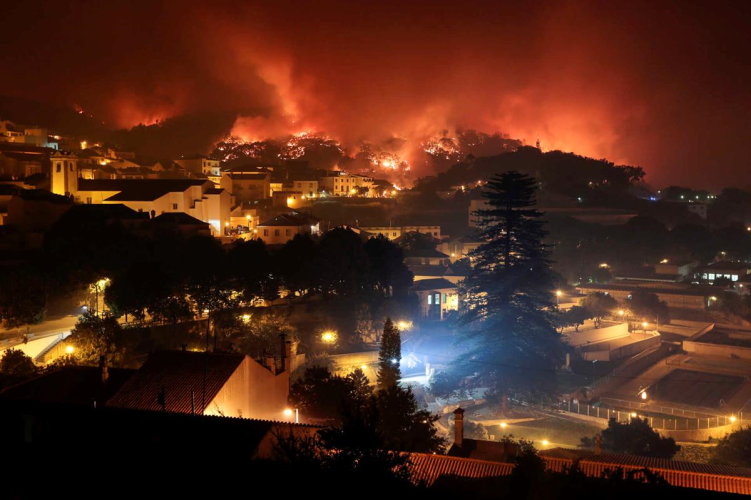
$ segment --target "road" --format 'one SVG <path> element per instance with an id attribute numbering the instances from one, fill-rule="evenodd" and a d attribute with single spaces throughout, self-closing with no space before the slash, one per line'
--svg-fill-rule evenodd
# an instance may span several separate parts
<path id="1" fill-rule="evenodd" d="M 71 315 L 46 321 L 34 326 L 29 327 L 29 340 L 37 339 L 49 336 L 57 335 L 61 333 L 68 332 L 74 327 L 78 319 L 77 315 Z M 26 331 L 25 327 L 20 329 L 4 330 L 0 330 L 0 350 L 4 350 L 8 348 L 23 344 L 22 334 Z"/>

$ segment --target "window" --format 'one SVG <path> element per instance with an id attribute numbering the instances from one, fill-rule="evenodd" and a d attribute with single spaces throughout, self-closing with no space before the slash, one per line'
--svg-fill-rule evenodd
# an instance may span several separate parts
<path id="1" fill-rule="evenodd" d="M 172 206 L 173 210 L 177 210 L 178 209 L 178 205 L 177 203 L 173 203 Z"/>
<path id="2" fill-rule="evenodd" d="M 264 229 L 263 231 L 263 235 L 266 236 L 270 235 L 269 234 L 268 229 Z"/>
<path id="3" fill-rule="evenodd" d="M 290 229 L 286 229 L 286 236 L 291 236 L 291 231 Z"/>
<path id="4" fill-rule="evenodd" d="M 396 237 L 397 235 L 396 231 L 395 233 L 394 231 L 392 234 L 393 237 Z"/>
<path id="5" fill-rule="evenodd" d="M 435 293 L 435 304 L 438 305 L 440 304 L 440 293 Z"/>
<path id="6" fill-rule="evenodd" d="M 444 304 L 448 302 L 447 299 L 447 293 L 444 293 L 443 296 L 443 302 Z"/>
<path id="7" fill-rule="evenodd" d="M 74 165 L 72 161 L 70 164 L 70 170 L 71 172 L 74 171 Z"/>
<path id="8" fill-rule="evenodd" d="M 56 172 L 59 173 L 61 172 L 61 168 L 62 164 L 58 162 L 56 168 Z"/>
<path id="9" fill-rule="evenodd" d="M 274 236 L 278 236 L 277 237 L 281 234 L 280 233 L 279 229 L 275 229 L 274 232 Z"/>
<path id="10" fill-rule="evenodd" d="M 86 203 L 88 204 L 92 204 L 92 199 L 91 197 L 87 197 L 86 199 Z"/>
<path id="11" fill-rule="evenodd" d="M 433 298 L 432 294 L 429 294 L 428 297 L 428 305 L 432 305 L 432 298 Z"/>

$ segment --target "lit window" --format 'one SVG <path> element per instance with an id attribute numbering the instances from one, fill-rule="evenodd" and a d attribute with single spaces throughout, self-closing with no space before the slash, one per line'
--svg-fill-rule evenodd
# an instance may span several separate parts
<path id="1" fill-rule="evenodd" d="M 447 303 L 447 293 L 444 293 L 443 296 L 443 303 Z"/>
<path id="2" fill-rule="evenodd" d="M 440 293 L 435 293 L 435 304 L 438 305 L 440 304 Z"/>
<path id="3" fill-rule="evenodd" d="M 56 170 L 57 173 L 60 173 L 61 171 L 61 163 L 57 163 Z"/>
<path id="4" fill-rule="evenodd" d="M 429 294 L 428 297 L 428 305 L 432 305 L 432 298 L 433 298 L 432 294 Z"/>

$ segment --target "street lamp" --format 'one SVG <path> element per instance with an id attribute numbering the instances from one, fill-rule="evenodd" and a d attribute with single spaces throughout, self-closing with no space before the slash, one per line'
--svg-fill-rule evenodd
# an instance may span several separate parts
<path id="1" fill-rule="evenodd" d="M 329 330 L 330 331 L 326 331 L 321 334 L 321 338 L 322 342 L 329 344 L 332 344 L 336 342 L 337 338 L 337 333 Z"/>
<path id="2" fill-rule="evenodd" d="M 299 423 L 299 410 L 296 408 L 293 413 L 293 410 L 288 408 L 283 411 L 285 417 L 289 418 L 293 417 L 292 416 L 294 412 L 294 420 L 296 424 Z"/>
<path id="3" fill-rule="evenodd" d="M 66 355 L 67 354 L 73 354 L 75 350 L 73 346 L 69 345 L 65 348 Z"/>
<path id="4" fill-rule="evenodd" d="M 556 301 L 558 307 L 560 299 L 560 298 L 562 295 L 562 291 L 560 290 L 558 290 L 554 293 L 556 293 Z"/>

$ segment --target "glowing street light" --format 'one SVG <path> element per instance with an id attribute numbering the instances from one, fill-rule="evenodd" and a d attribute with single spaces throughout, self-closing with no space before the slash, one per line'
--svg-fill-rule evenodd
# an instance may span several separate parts
<path id="1" fill-rule="evenodd" d="M 647 397 L 647 393 L 646 390 L 641 393 L 641 399 L 646 400 L 648 396 Z"/>
<path id="2" fill-rule="evenodd" d="M 332 344 L 336 342 L 337 338 L 337 333 L 333 331 L 326 331 L 322 333 L 321 338 L 322 342 L 329 344 Z"/>
<path id="3" fill-rule="evenodd" d="M 294 413 L 294 419 L 295 423 L 299 423 L 299 411 L 300 410 L 296 409 L 293 410 L 288 408 L 283 411 L 283 413 L 287 419 L 288 418 L 291 419 Z"/>
<path id="4" fill-rule="evenodd" d="M 624 316 L 625 312 L 624 310 L 620 309 L 618 312 L 619 316 Z"/>
<path id="5" fill-rule="evenodd" d="M 549 445 L 549 441 L 548 440 L 544 440 L 541 442 L 543 446 L 547 446 Z"/>
<path id="6" fill-rule="evenodd" d="M 556 293 L 556 302 L 558 306 L 560 302 L 560 298 L 562 295 L 562 291 L 560 290 L 556 290 L 555 295 Z"/>
<path id="7" fill-rule="evenodd" d="M 731 423 L 735 423 L 737 419 L 735 416 L 730 416 L 730 418 L 729 419 Z"/>
<path id="8" fill-rule="evenodd" d="M 73 354 L 75 350 L 73 346 L 69 345 L 65 348 L 66 355 L 67 354 Z"/>
<path id="9" fill-rule="evenodd" d="M 632 412 L 631 415 L 632 419 L 633 418 L 637 417 L 637 413 L 636 412 Z"/>
<path id="10" fill-rule="evenodd" d="M 412 322 L 406 321 L 397 321 L 397 326 L 400 331 L 407 331 L 411 329 L 412 327 Z"/>
<path id="11" fill-rule="evenodd" d="M 507 423 L 506 422 L 502 422 L 501 424 L 500 422 L 500 426 L 503 430 L 504 429 L 507 427 Z"/>

